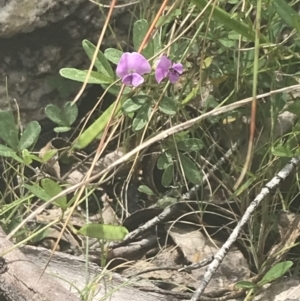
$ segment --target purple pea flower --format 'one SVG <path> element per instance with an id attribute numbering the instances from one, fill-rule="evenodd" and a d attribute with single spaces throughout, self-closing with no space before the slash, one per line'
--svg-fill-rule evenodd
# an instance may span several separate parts
<path id="1" fill-rule="evenodd" d="M 142 84 L 144 81 L 143 75 L 151 72 L 151 67 L 149 63 L 144 56 L 136 52 L 131 53 L 127 52 L 123 53 L 117 66 L 116 73 L 122 80 L 122 83 L 128 86 L 132 86 L 136 87 Z"/>
<path id="2" fill-rule="evenodd" d="M 172 63 L 172 61 L 166 56 L 162 56 L 159 61 L 156 68 L 155 75 L 156 80 L 159 84 L 164 78 L 168 77 L 171 83 L 173 84 L 177 82 L 180 76 L 183 72 L 183 65 L 180 63 Z"/>

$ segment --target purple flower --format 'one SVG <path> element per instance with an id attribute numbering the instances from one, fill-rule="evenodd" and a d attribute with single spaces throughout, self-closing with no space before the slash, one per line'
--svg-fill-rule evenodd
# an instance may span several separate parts
<path id="1" fill-rule="evenodd" d="M 156 80 L 159 84 L 164 78 L 168 77 L 171 83 L 173 84 L 178 81 L 178 80 L 180 76 L 183 72 L 183 65 L 180 63 L 172 63 L 172 61 L 166 56 L 162 56 L 159 61 L 156 68 L 155 75 Z"/>
<path id="2" fill-rule="evenodd" d="M 128 86 L 132 86 L 136 87 L 142 84 L 144 81 L 143 75 L 151 72 L 151 67 L 149 63 L 144 56 L 136 52 L 131 53 L 127 52 L 123 54 L 122 55 L 116 69 L 116 71 L 117 75 L 122 79 L 122 83 Z"/>

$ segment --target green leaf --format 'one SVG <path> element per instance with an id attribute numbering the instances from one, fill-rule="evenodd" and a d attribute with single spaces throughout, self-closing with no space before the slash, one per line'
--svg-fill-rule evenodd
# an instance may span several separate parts
<path id="1" fill-rule="evenodd" d="M 18 134 L 18 130 L 12 112 L 4 111 L 0 110 L 0 127 L 1 129 L 0 134 L 0 138 L 10 147 L 15 150 L 18 150 L 18 140 L 19 142 Z"/>
<path id="2" fill-rule="evenodd" d="M 113 241 L 123 240 L 126 235 L 128 234 L 128 230 L 125 227 L 121 226 L 110 225 L 91 223 L 92 224 L 87 224 L 82 227 L 78 232 L 78 233 L 89 237 L 106 240 Z"/>
<path id="3" fill-rule="evenodd" d="M 22 157 L 24 161 L 24 162 L 26 165 L 30 165 L 33 161 L 30 153 L 27 149 L 23 149 L 25 150 L 22 150 Z"/>
<path id="4" fill-rule="evenodd" d="M 284 261 L 286 262 L 281 262 L 272 267 L 264 276 L 261 281 L 256 284 L 259 286 L 263 286 L 263 285 L 271 282 L 281 277 L 293 266 L 293 262 L 291 261 Z"/>
<path id="5" fill-rule="evenodd" d="M 147 46 L 142 50 L 141 54 L 145 56 L 145 58 L 149 59 L 154 56 L 154 41 L 153 39 L 149 39 L 151 40 L 149 41 Z"/>
<path id="6" fill-rule="evenodd" d="M 99 118 L 80 135 L 75 143 L 74 148 L 79 149 L 85 148 L 87 146 L 99 136 L 100 134 L 105 128 L 113 111 L 113 109 L 115 105 L 115 103 L 113 103 Z M 120 112 L 122 105 L 122 104 L 127 97 L 128 96 L 123 96 L 120 101 L 115 111 L 114 117 L 115 116 L 117 116 Z"/>
<path id="7" fill-rule="evenodd" d="M 160 27 L 164 25 L 168 24 L 174 21 L 176 18 L 177 17 L 181 15 L 181 10 L 179 9 L 175 9 L 170 12 L 170 14 L 168 11 L 168 14 L 164 16 L 161 16 L 158 21 L 156 27 Z"/>
<path id="8" fill-rule="evenodd" d="M 133 30 L 133 42 L 135 50 L 138 51 L 146 35 L 149 28 L 149 26 L 147 20 L 143 19 L 139 20 L 138 20 L 134 23 Z M 154 54 L 154 44 L 152 39 L 151 38 L 145 49 L 143 49 L 141 53 L 148 59 L 152 57 Z"/>
<path id="9" fill-rule="evenodd" d="M 57 149 L 52 149 L 43 154 L 43 156 L 41 160 L 44 164 L 45 163 L 54 157 L 57 153 L 58 152 Z"/>
<path id="10" fill-rule="evenodd" d="M 149 26 L 147 20 L 143 19 L 139 20 L 138 20 L 134 23 L 133 30 L 133 42 L 134 48 L 137 52 L 138 51 L 147 33 Z"/>
<path id="11" fill-rule="evenodd" d="M 22 159 L 21 158 L 17 156 L 16 152 L 12 149 L 4 145 L 1 145 L 0 143 L 0 158 L 1 156 L 4 157 L 8 157 L 13 159 L 19 162 L 20 163 L 24 163 Z"/>
<path id="12" fill-rule="evenodd" d="M 274 9 L 277 13 L 290 27 L 295 28 L 300 34 L 300 17 L 297 11 L 292 8 L 286 1 L 282 0 L 273 0 L 272 2 L 271 0 L 271 5 L 273 5 Z"/>
<path id="13" fill-rule="evenodd" d="M 55 105 L 51 104 L 48 104 L 45 109 L 45 113 L 48 118 L 55 123 L 59 125 L 65 125 L 64 117 L 61 109 Z"/>
<path id="14" fill-rule="evenodd" d="M 178 202 L 178 200 L 177 199 L 172 197 L 164 196 L 164 197 L 158 200 L 155 205 L 160 208 L 165 208 Z"/>
<path id="15" fill-rule="evenodd" d="M 71 127 L 64 126 L 64 127 L 62 126 L 60 127 L 56 127 L 52 130 L 54 130 L 54 132 L 58 133 L 62 133 L 67 132 L 71 130 Z"/>
<path id="16" fill-rule="evenodd" d="M 48 178 L 46 178 L 41 180 L 41 185 L 44 190 L 49 197 L 50 195 L 50 198 L 54 197 L 60 193 L 61 191 L 62 193 L 62 189 L 59 184 L 52 180 Z M 67 197 L 65 196 L 61 196 L 52 203 L 56 205 L 59 207 L 63 210 L 66 210 L 68 206 Z"/>
<path id="17" fill-rule="evenodd" d="M 30 158 L 35 161 L 42 163 L 43 163 L 42 159 L 37 156 L 33 154 L 30 154 Z M 25 149 L 24 151 L 26 151 Z"/>
<path id="18" fill-rule="evenodd" d="M 158 32 L 154 35 L 153 40 L 154 54 L 156 54 L 162 49 L 161 45 L 160 36 L 158 33 Z"/>
<path id="19" fill-rule="evenodd" d="M 60 132 L 67 131 L 74 122 L 76 119 L 78 115 L 78 109 L 76 105 L 72 105 L 71 102 L 67 102 L 62 109 L 61 109 L 55 105 L 51 104 L 47 105 L 45 112 L 46 116 L 55 123 L 63 127 L 67 127 L 67 129 L 60 129 Z"/>
<path id="20" fill-rule="evenodd" d="M 132 126 L 133 130 L 136 131 L 143 129 L 148 122 L 150 116 L 151 110 L 151 103 L 146 103 L 140 108 L 133 121 Z"/>
<path id="21" fill-rule="evenodd" d="M 219 42 L 224 46 L 228 48 L 234 47 L 237 43 L 236 41 L 227 39 L 219 39 L 218 42 Z"/>
<path id="22" fill-rule="evenodd" d="M 4 157 L 11 158 L 19 162 L 20 163 L 24 163 L 22 159 L 19 157 L 18 157 L 16 152 L 12 149 L 11 148 L 4 145 L 0 144 L 0 157 Z"/>
<path id="23" fill-rule="evenodd" d="M 118 64 L 123 53 L 123 52 L 117 49 L 111 48 L 109 48 L 105 50 L 104 54 L 107 59 L 113 63 L 117 65 Z"/>
<path id="24" fill-rule="evenodd" d="M 159 157 L 157 161 L 157 167 L 159 170 L 163 170 L 167 168 L 172 162 L 172 157 L 169 152 L 165 152 L 163 153 L 159 156 Z"/>
<path id="25" fill-rule="evenodd" d="M 282 157 L 286 157 L 291 158 L 295 156 L 295 154 L 290 148 L 288 145 L 279 145 L 277 146 L 272 148 L 272 154 L 275 156 Z"/>
<path id="26" fill-rule="evenodd" d="M 182 151 L 188 151 L 186 152 L 193 151 L 197 151 L 201 150 L 204 146 L 203 142 L 199 139 L 195 138 L 188 138 L 181 141 L 177 144 L 178 149 Z"/>
<path id="27" fill-rule="evenodd" d="M 151 196 L 151 195 L 155 195 L 155 194 L 148 186 L 144 185 L 140 185 L 138 188 L 138 191 L 142 193 L 144 193 Z"/>
<path id="28" fill-rule="evenodd" d="M 159 110 L 164 113 L 170 115 L 175 115 L 177 111 L 177 104 L 174 98 L 169 97 L 165 96 L 166 97 L 163 97 L 159 105 Z"/>
<path id="29" fill-rule="evenodd" d="M 190 101 L 194 100 L 197 95 L 199 91 L 199 89 L 197 88 L 192 88 L 191 92 L 189 92 L 185 98 L 181 101 L 181 105 L 183 105 L 183 106 L 190 102 Z"/>
<path id="30" fill-rule="evenodd" d="M 37 234 L 34 235 L 34 237 L 32 237 L 31 242 L 33 243 L 37 243 L 46 238 L 50 236 L 48 235 L 51 235 L 51 232 L 52 230 L 48 228 L 49 229 L 45 229 Z"/>
<path id="31" fill-rule="evenodd" d="M 174 169 L 174 165 L 173 164 L 169 164 L 166 168 L 163 173 L 162 180 L 162 185 L 167 188 L 168 187 L 171 185 L 173 178 Z"/>
<path id="32" fill-rule="evenodd" d="M 130 113 L 134 112 L 138 110 L 147 102 L 151 103 L 151 97 L 147 95 L 136 95 L 138 96 L 134 96 L 126 100 L 123 105 L 122 108 L 126 113 Z"/>
<path id="33" fill-rule="evenodd" d="M 95 66 L 99 73 L 109 78 L 114 79 L 115 75 L 107 59 L 103 53 L 99 50 L 95 63 Z M 92 61 L 92 59 L 96 49 L 96 48 L 97 47 L 87 40 L 83 40 L 82 45 L 84 50 L 91 61 Z"/>
<path id="34" fill-rule="evenodd" d="M 234 30 L 251 41 L 255 41 L 255 33 L 254 28 L 253 26 L 249 26 L 244 22 L 240 21 L 238 18 L 234 19 L 235 18 L 224 10 L 217 6 L 213 3 L 209 4 L 208 1 L 204 0 L 194 0 L 191 2 L 194 2 L 199 9 L 202 10 L 205 8 L 204 14 L 211 16 L 217 21 L 221 23 L 224 27 L 230 30 Z M 266 38 L 262 35 L 260 35 L 261 37 L 262 42 L 266 42 Z"/>
<path id="35" fill-rule="evenodd" d="M 183 169 L 185 175 L 188 181 L 189 181 L 194 184 L 198 184 L 201 183 L 202 179 L 202 176 L 198 168 L 192 160 L 188 157 L 180 153 L 179 154 L 179 155 Z"/>
<path id="36" fill-rule="evenodd" d="M 240 281 L 238 282 L 237 282 L 235 286 L 237 287 L 235 288 L 244 289 L 253 289 L 257 288 L 257 285 L 256 284 L 249 281 Z"/>
<path id="37" fill-rule="evenodd" d="M 34 185 L 24 184 L 24 187 L 28 190 L 34 195 L 40 199 L 44 201 L 48 201 L 51 197 L 46 193 L 44 189 L 42 189 L 39 185 L 35 184 Z"/>
<path id="38" fill-rule="evenodd" d="M 35 144 L 39 136 L 41 131 L 41 127 L 39 123 L 36 121 L 32 121 L 26 126 L 24 131 L 19 142 L 19 150 L 23 151 L 23 150 L 27 149 Z"/>
<path id="39" fill-rule="evenodd" d="M 143 104 L 141 104 L 135 101 L 134 99 L 130 98 L 126 100 L 123 105 L 122 108 L 125 113 L 130 113 L 134 112 L 138 110 L 142 107 Z"/>
<path id="40" fill-rule="evenodd" d="M 232 32 L 231 30 L 228 34 L 228 38 L 231 40 L 238 40 L 236 41 L 240 40 L 240 34 L 238 34 L 234 29 Z M 243 36 L 241 40 L 244 42 L 247 42 L 247 39 L 244 37 Z"/>
<path id="41" fill-rule="evenodd" d="M 70 102 L 66 102 L 63 108 L 64 120 L 65 123 L 66 121 L 66 125 L 71 126 L 75 121 L 78 115 L 78 108 L 76 104 L 71 105 L 73 104 Z"/>
<path id="42" fill-rule="evenodd" d="M 107 84 L 103 84 L 101 85 L 104 90 L 105 90 L 109 89 L 108 90 L 109 93 L 115 96 L 119 95 L 121 89 L 121 85 L 117 84 L 112 85 L 114 86 L 105 85 Z M 126 86 L 125 89 L 124 89 L 122 94 L 123 96 L 126 95 L 130 94 L 132 90 L 131 89 L 131 88 Z"/>
<path id="43" fill-rule="evenodd" d="M 75 68 L 64 68 L 59 71 L 59 72 L 61 76 L 66 78 L 72 80 L 80 82 L 85 82 L 88 72 L 87 70 L 79 70 Z M 92 84 L 109 84 L 113 82 L 111 78 L 99 73 L 100 72 L 92 71 L 88 79 L 87 83 Z"/>

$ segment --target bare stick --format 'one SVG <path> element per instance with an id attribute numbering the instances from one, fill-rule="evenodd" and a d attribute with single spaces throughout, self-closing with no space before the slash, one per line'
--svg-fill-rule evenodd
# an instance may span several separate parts
<path id="1" fill-rule="evenodd" d="M 137 237 L 142 234 L 147 230 L 164 221 L 168 219 L 178 208 L 177 204 L 176 204 L 166 207 L 163 212 L 157 216 L 147 222 L 135 230 L 131 232 L 125 237 L 123 241 L 118 242 L 114 242 L 110 244 L 110 247 L 113 248 L 119 247 L 127 244 L 132 241 Z"/>
<path id="2" fill-rule="evenodd" d="M 264 186 L 261 191 L 256 197 L 250 204 L 243 216 L 235 228 L 230 236 L 219 251 L 215 254 L 214 259 L 208 267 L 198 288 L 194 293 L 190 301 L 197 301 L 206 288 L 212 277 L 229 251 L 229 250 L 232 245 L 236 240 L 241 231 L 243 226 L 247 223 L 251 215 L 259 205 L 270 192 L 278 187 L 280 183 L 288 177 L 292 171 L 298 167 L 300 163 L 300 156 L 291 159 L 278 173 L 275 177 Z"/>

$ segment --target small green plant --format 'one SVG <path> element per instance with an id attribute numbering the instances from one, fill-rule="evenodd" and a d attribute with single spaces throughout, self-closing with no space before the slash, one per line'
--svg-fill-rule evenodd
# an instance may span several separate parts
<path id="1" fill-rule="evenodd" d="M 33 159 L 40 160 L 34 155 L 30 154 L 29 149 L 34 146 L 36 142 L 39 137 L 41 130 L 41 126 L 37 121 L 33 121 L 26 125 L 26 126 L 21 134 L 13 116 L 12 112 L 6 111 L 0 111 L 0 126 L 2 130 L 0 132 L 0 137 L 5 144 L 0 144 L 0 156 L 5 157 L 11 158 L 15 160 L 20 163 L 23 163 L 27 165 L 31 164 Z"/>
<path id="2" fill-rule="evenodd" d="M 124 227 L 123 226 L 111 225 L 94 223 L 90 223 L 85 225 L 78 230 L 78 234 L 93 238 L 96 238 L 100 240 L 110 241 L 114 241 L 123 240 L 126 235 L 128 234 L 128 230 Z"/>
<path id="3" fill-rule="evenodd" d="M 174 166 L 176 158 L 178 157 L 177 164 L 182 164 L 183 171 L 185 176 L 187 180 L 194 184 L 199 184 L 202 179 L 201 171 L 199 171 L 199 168 L 188 155 L 189 152 L 196 152 L 201 150 L 204 146 L 203 142 L 200 139 L 187 137 L 187 132 L 185 136 L 181 135 L 175 136 L 176 144 L 170 139 L 166 139 L 163 144 L 164 151 L 159 157 L 157 163 L 157 168 L 164 171 L 162 178 L 162 186 L 168 187 L 171 183 L 173 179 L 174 173 Z M 179 154 L 179 156 L 176 155 Z"/>
<path id="4" fill-rule="evenodd" d="M 272 267 L 269 271 L 267 271 L 263 277 L 258 283 L 254 283 L 250 281 L 241 281 L 236 284 L 237 288 L 249 290 L 248 295 L 247 293 L 247 298 L 250 298 L 250 296 L 255 295 L 258 291 L 261 288 L 266 284 L 270 283 L 284 276 L 293 265 L 293 262 L 289 261 L 284 261 L 286 262 L 282 262 L 278 263 Z"/>
<path id="5" fill-rule="evenodd" d="M 56 182 L 48 178 L 45 178 L 41 180 L 41 185 L 33 184 L 24 184 L 24 187 L 29 191 L 35 196 L 44 201 L 48 201 L 49 200 L 58 194 L 63 190 L 61 186 Z M 61 196 L 63 197 L 58 198 L 53 204 L 57 206 L 62 209 L 63 213 L 64 212 L 70 207 L 70 203 L 67 201 L 67 197 L 65 196 Z"/>
<path id="6" fill-rule="evenodd" d="M 71 102 L 66 102 L 62 108 L 61 109 L 55 105 L 51 104 L 47 105 L 45 109 L 45 113 L 48 118 L 52 121 L 58 125 L 59 126 L 54 128 L 54 131 L 58 133 L 66 132 L 71 130 L 71 126 L 75 121 L 78 115 L 78 109 L 76 105 L 76 104 L 71 105 Z"/>

